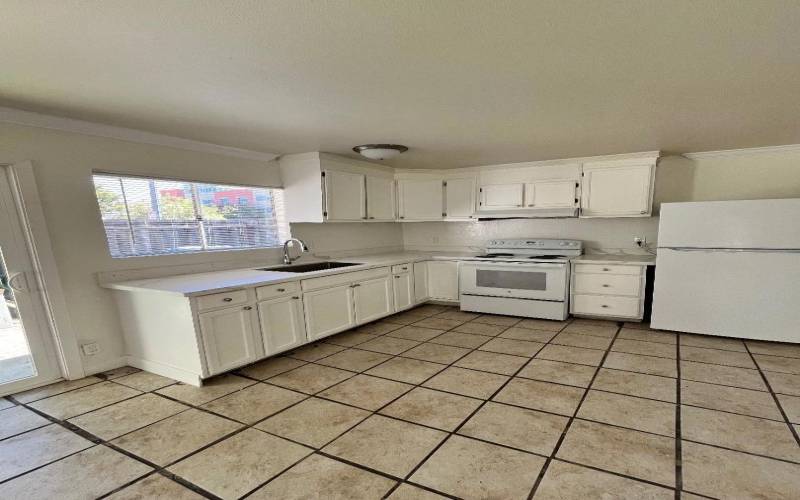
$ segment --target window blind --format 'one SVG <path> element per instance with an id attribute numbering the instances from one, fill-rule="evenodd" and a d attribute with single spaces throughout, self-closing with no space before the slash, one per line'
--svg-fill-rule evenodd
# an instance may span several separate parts
<path id="1" fill-rule="evenodd" d="M 97 174 L 92 177 L 111 255 L 115 258 L 254 248 L 267 248 L 280 246 L 290 235 L 284 209 L 282 189 L 212 184 L 148 178 L 130 177 L 105 174 Z"/>

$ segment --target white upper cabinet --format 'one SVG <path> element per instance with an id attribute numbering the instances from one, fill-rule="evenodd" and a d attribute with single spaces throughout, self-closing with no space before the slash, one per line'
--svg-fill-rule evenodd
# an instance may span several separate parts
<path id="1" fill-rule="evenodd" d="M 444 180 L 445 194 L 445 218 L 448 220 L 467 220 L 473 218 L 475 210 L 476 181 L 475 177 L 464 177 L 462 178 L 448 178 Z"/>
<path id="2" fill-rule="evenodd" d="M 284 191 L 284 205 L 288 222 L 361 222 L 369 220 L 394 220 L 395 203 L 394 172 L 392 168 L 354 159 L 316 152 L 310 153 L 283 155 L 278 162 Z"/>
<path id="3" fill-rule="evenodd" d="M 360 221 L 366 219 L 366 194 L 365 175 L 361 174 L 331 170 L 326 170 L 323 174 L 325 207 L 324 216 L 329 221 Z"/>
<path id="4" fill-rule="evenodd" d="M 441 178 L 420 178 L 416 179 L 401 179 L 397 181 L 399 208 L 399 219 L 405 221 L 419 221 L 442 220 L 444 207 L 443 194 L 443 182 Z"/>
<path id="5" fill-rule="evenodd" d="M 370 175 L 366 175 L 366 212 L 368 220 L 385 221 L 391 221 L 395 220 L 395 188 L 393 178 L 381 177 Z"/>
<path id="6" fill-rule="evenodd" d="M 656 163 L 656 158 L 650 160 L 626 160 L 591 163 L 584 164 L 581 188 L 581 217 L 638 217 L 651 216 Z"/>
<path id="7" fill-rule="evenodd" d="M 525 203 L 526 208 L 565 208 L 577 206 L 578 200 L 576 197 L 576 191 L 579 185 L 577 181 L 569 179 L 570 180 L 544 180 L 525 184 Z"/>
<path id="8" fill-rule="evenodd" d="M 481 186 L 480 191 L 480 206 L 482 211 L 493 210 L 511 210 L 523 208 L 523 203 L 524 183 L 513 183 L 511 184 L 490 184 Z"/>

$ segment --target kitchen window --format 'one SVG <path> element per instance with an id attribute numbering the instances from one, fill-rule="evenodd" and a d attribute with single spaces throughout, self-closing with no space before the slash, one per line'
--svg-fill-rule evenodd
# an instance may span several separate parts
<path id="1" fill-rule="evenodd" d="M 93 181 L 111 255 L 115 258 L 230 250 L 279 247 L 290 235 L 284 209 L 282 189 L 215 184 L 104 174 L 94 174 Z"/>

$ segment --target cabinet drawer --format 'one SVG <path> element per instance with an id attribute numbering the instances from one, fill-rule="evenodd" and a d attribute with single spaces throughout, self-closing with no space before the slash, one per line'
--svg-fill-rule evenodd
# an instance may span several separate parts
<path id="1" fill-rule="evenodd" d="M 205 295 L 197 297 L 197 306 L 199 311 L 203 311 L 220 307 L 242 304 L 248 302 L 248 294 L 246 290 L 237 290 L 228 292 L 215 294 Z"/>
<path id="2" fill-rule="evenodd" d="M 259 287 L 256 290 L 258 300 L 264 300 L 300 292 L 300 286 L 299 282 L 289 282 Z"/>
<path id="3" fill-rule="evenodd" d="M 402 273 L 411 272 L 413 268 L 413 264 L 409 263 L 404 263 L 406 264 L 401 264 L 392 266 L 392 273 L 394 274 L 398 274 Z"/>
<path id="4" fill-rule="evenodd" d="M 389 275 L 390 267 L 382 267 L 369 270 L 345 272 L 339 274 L 302 280 L 301 284 L 303 292 L 321 289 L 351 283 L 362 281 Z"/>
<path id="5" fill-rule="evenodd" d="M 580 314 L 617 317 L 636 318 L 640 318 L 640 299 L 632 297 L 585 295 L 575 294 L 572 298 L 572 310 L 573 314 Z"/>
<path id="6" fill-rule="evenodd" d="M 606 274 L 600 274 L 576 273 L 574 276 L 574 292 L 578 294 L 590 294 L 619 295 L 639 297 L 641 290 L 641 277 L 632 275 Z"/>
<path id="7" fill-rule="evenodd" d="M 615 274 L 632 275 L 640 276 L 644 267 L 639 265 L 622 265 L 600 264 L 576 264 L 574 266 L 574 272 L 579 273 Z"/>

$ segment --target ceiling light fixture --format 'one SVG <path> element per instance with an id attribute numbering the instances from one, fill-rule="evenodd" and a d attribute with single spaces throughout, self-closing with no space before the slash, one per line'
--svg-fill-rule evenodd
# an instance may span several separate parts
<path id="1" fill-rule="evenodd" d="M 391 159 L 408 150 L 408 147 L 402 145 L 392 144 L 367 144 L 354 147 L 353 150 L 365 157 L 374 160 L 384 160 Z"/>

